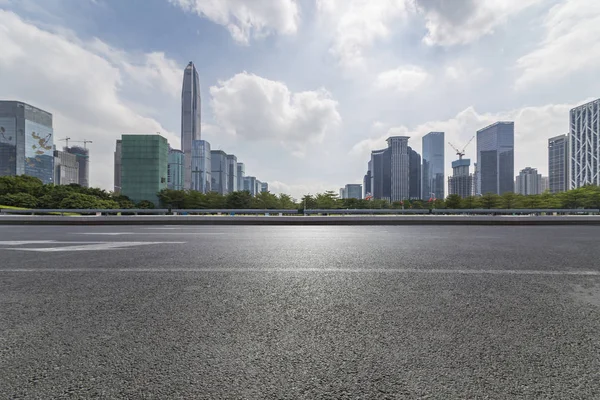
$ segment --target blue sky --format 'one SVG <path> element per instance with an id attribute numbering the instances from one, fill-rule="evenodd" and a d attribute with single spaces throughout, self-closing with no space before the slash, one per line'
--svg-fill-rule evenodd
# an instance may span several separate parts
<path id="1" fill-rule="evenodd" d="M 298 0 L 0 0 L 0 98 L 25 101 L 54 113 L 55 137 L 92 138 L 91 183 L 108 189 L 112 188 L 112 151 L 121 132 L 163 133 L 174 147 L 179 146 L 181 81 L 184 66 L 191 60 L 198 68 L 202 89 L 203 137 L 215 147 L 237 155 L 246 165 L 246 172 L 270 183 L 273 192 L 287 192 L 297 197 L 362 181 L 370 151 L 384 146 L 384 138 L 392 134 L 409 135 L 412 148 L 421 149 L 421 137 L 429 131 L 445 131 L 447 140 L 461 147 L 480 128 L 500 119 L 516 121 L 516 171 L 529 165 L 547 173 L 546 138 L 568 131 L 568 109 L 600 95 L 600 1 L 590 0 Z M 447 173 L 455 156 L 449 146 L 446 153 Z M 467 150 L 468 157 L 475 158 L 475 142 Z"/>

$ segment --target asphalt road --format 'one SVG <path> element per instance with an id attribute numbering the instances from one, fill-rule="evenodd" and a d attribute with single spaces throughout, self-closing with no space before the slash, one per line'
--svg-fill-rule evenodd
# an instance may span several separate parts
<path id="1" fill-rule="evenodd" d="M 457 398 L 598 399 L 600 390 L 600 227 L 410 226 L 401 227 L 335 226 L 312 227 L 224 226 L 218 227 L 120 226 L 92 227 L 0 226 L 0 398 L 265 399 L 338 399 Z"/>

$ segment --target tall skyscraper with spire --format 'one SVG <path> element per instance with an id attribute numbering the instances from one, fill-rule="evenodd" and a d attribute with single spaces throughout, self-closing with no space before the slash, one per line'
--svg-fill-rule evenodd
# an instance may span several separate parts
<path id="1" fill-rule="evenodd" d="M 201 100 L 199 78 L 195 65 L 190 61 L 184 71 L 182 91 L 181 139 L 181 147 L 184 154 L 184 190 L 192 189 L 192 156 L 193 140 L 201 140 Z"/>

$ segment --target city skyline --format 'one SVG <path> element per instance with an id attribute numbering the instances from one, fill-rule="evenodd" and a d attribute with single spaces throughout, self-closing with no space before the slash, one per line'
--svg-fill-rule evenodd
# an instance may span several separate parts
<path id="1" fill-rule="evenodd" d="M 1 47 L 15 50 L 5 54 L 0 70 L 0 83 L 4 97 L 32 104 L 53 114 L 57 137 L 84 137 L 93 141 L 89 184 L 109 189 L 113 187 L 111 168 L 115 141 L 121 133 L 163 133 L 173 148 L 180 148 L 182 70 L 193 59 L 200 77 L 202 138 L 244 161 L 254 175 L 270 182 L 270 190 L 298 196 L 337 188 L 349 182 L 361 182 L 371 150 L 384 147 L 388 136 L 411 136 L 413 149 L 422 155 L 420 137 L 432 131 L 445 131 L 447 142 L 466 143 L 476 130 L 496 121 L 515 120 L 515 172 L 531 165 L 547 176 L 547 139 L 569 131 L 568 110 L 599 97 L 600 83 L 593 79 L 599 57 L 593 46 L 581 62 L 564 62 L 579 57 L 572 43 L 594 43 L 600 34 L 588 20 L 595 17 L 595 4 L 587 0 L 509 3 L 500 10 L 485 2 L 460 2 L 451 13 L 434 2 L 411 9 L 390 8 L 399 2 L 380 3 L 330 1 L 326 3 L 283 1 L 269 14 L 261 4 L 251 5 L 246 20 L 234 3 L 223 3 L 225 20 L 206 9 L 205 2 L 189 0 L 198 7 L 182 8 L 179 2 L 153 0 L 151 7 L 139 7 L 113 0 L 85 2 L 67 0 L 30 7 L 19 1 L 1 2 L 0 21 L 7 29 L 0 36 Z M 365 15 L 369 26 L 382 26 L 382 30 L 369 37 L 356 23 Z M 445 147 L 445 177 L 451 176 L 452 151 Z M 560 26 L 556 15 L 574 15 Z M 476 161 L 473 145 L 464 157 Z M 36 54 L 36 63 L 28 62 L 27 54 Z M 568 28 L 568 38 L 555 34 Z"/>

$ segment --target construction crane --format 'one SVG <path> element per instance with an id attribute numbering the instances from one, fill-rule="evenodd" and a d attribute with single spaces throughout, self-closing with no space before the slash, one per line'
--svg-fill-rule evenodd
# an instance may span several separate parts
<path id="1" fill-rule="evenodd" d="M 75 141 L 73 142 L 79 143 L 83 143 L 84 145 L 84 149 L 87 149 L 87 143 L 93 143 L 93 141 L 85 139 L 81 141 Z"/>
<path id="2" fill-rule="evenodd" d="M 475 134 L 467 143 L 463 148 L 462 151 L 460 150 L 455 146 L 452 143 L 448 142 L 448 143 L 456 152 L 456 153 L 459 157 L 459 159 L 463 159 L 462 158 L 465 154 L 465 150 L 475 137 Z"/>
<path id="3" fill-rule="evenodd" d="M 61 141 L 65 141 L 66 143 L 66 147 L 70 147 L 68 146 L 69 144 L 69 140 L 71 140 L 71 138 L 70 137 L 66 137 L 58 140 Z"/>

